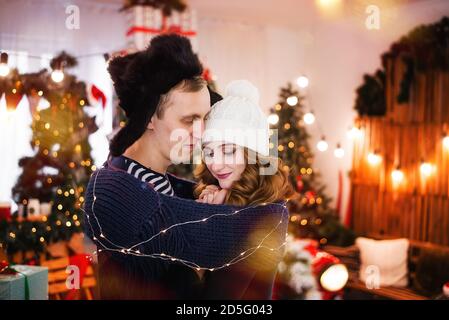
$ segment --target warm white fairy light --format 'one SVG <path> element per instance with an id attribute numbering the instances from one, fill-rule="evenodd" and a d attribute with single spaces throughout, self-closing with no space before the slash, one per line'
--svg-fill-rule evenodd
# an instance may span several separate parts
<path id="1" fill-rule="evenodd" d="M 337 146 L 335 150 L 334 151 L 334 156 L 337 158 L 343 158 L 345 153 L 343 148 L 342 148 L 340 144 L 337 144 Z"/>
<path id="2" fill-rule="evenodd" d="M 324 135 L 319 142 L 318 142 L 316 146 L 319 151 L 324 152 L 328 149 L 328 143 L 326 141 Z"/>
<path id="3" fill-rule="evenodd" d="M 9 74 L 10 70 L 9 66 L 7 64 L 1 63 L 0 64 L 0 75 L 1 77 L 5 77 Z"/>
<path id="4" fill-rule="evenodd" d="M 446 134 L 443 138 L 442 144 L 443 142 L 443 147 L 448 150 L 449 150 L 449 136 L 447 135 Z"/>
<path id="5" fill-rule="evenodd" d="M 404 174 L 400 168 L 399 167 L 392 171 L 391 176 L 393 180 L 393 182 L 397 184 L 401 183 L 404 179 Z"/>
<path id="6" fill-rule="evenodd" d="M 95 194 L 97 179 L 101 169 L 96 172 L 93 188 L 93 200 L 91 208 L 93 218 L 95 219 L 100 231 L 100 237 L 116 248 L 111 248 L 107 246 L 95 236 L 93 238 L 97 244 L 101 245 L 103 248 L 97 250 L 97 252 L 108 251 L 118 252 L 125 254 L 143 257 L 158 258 L 158 259 L 176 261 L 197 270 L 206 270 L 213 271 L 228 267 L 247 258 L 259 249 L 263 248 L 272 251 L 279 250 L 286 245 L 286 240 L 278 248 L 271 248 L 263 245 L 264 241 L 281 225 L 284 219 L 288 214 L 286 204 L 272 203 L 264 203 L 261 205 L 267 205 L 269 204 L 283 206 L 282 217 L 277 225 L 263 238 L 259 244 L 244 251 L 237 256 L 221 266 L 213 267 L 202 267 L 193 262 L 177 258 L 169 255 L 165 253 L 143 254 L 138 250 L 134 250 L 134 248 L 148 242 L 174 228 L 188 224 L 199 223 L 204 223 L 208 220 L 218 216 L 231 216 L 252 208 L 257 206 L 252 206 L 224 214 L 214 214 L 206 218 L 174 224 L 145 240 L 126 248 L 115 243 L 108 239 L 103 233 L 101 225 L 94 212 L 94 208 L 97 198 Z M 90 215 L 85 212 L 88 223 L 93 235 L 95 233 L 90 220 Z"/>
<path id="7" fill-rule="evenodd" d="M 367 157 L 368 162 L 372 165 L 377 165 L 381 162 L 382 158 L 377 152 L 370 152 Z"/>
<path id="8" fill-rule="evenodd" d="M 286 101 L 289 106 L 296 106 L 298 104 L 298 100 L 299 101 L 297 96 L 291 95 L 293 96 L 288 97 Z"/>
<path id="9" fill-rule="evenodd" d="M 434 170 L 434 166 L 430 163 L 426 162 L 422 162 L 420 166 L 420 171 L 423 176 L 428 177 L 432 174 Z"/>
<path id="10" fill-rule="evenodd" d="M 352 140 L 357 138 L 361 138 L 363 136 L 363 132 L 362 131 L 359 127 L 353 126 L 347 132 L 347 137 Z"/>
<path id="11" fill-rule="evenodd" d="M 51 79 L 56 83 L 62 82 L 64 78 L 64 71 L 63 73 L 62 69 L 54 69 L 51 74 Z"/>
<path id="12" fill-rule="evenodd" d="M 304 123 L 307 123 L 305 124 L 310 125 L 314 123 L 315 121 L 315 114 L 314 116 L 313 112 L 309 112 L 305 113 L 303 117 Z"/>
<path id="13" fill-rule="evenodd" d="M 303 75 L 299 77 L 298 77 L 296 81 L 297 85 L 301 88 L 303 89 L 308 87 L 309 83 L 309 79 L 305 76 Z"/>
<path id="14" fill-rule="evenodd" d="M 268 123 L 272 125 L 276 125 L 279 121 L 279 116 L 276 114 L 270 114 L 267 118 Z"/>

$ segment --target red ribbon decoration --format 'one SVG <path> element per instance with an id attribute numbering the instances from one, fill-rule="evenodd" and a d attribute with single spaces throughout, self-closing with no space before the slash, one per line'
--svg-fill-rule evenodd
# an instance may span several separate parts
<path id="1" fill-rule="evenodd" d="M 84 254 L 80 254 L 69 257 L 69 265 L 74 265 L 78 267 L 79 271 L 79 277 L 80 289 L 82 286 L 83 281 L 85 274 L 86 276 L 87 269 L 91 264 L 92 258 L 90 255 Z M 74 300 L 76 297 L 79 289 L 73 289 L 69 291 L 65 297 L 65 300 Z"/>
<path id="2" fill-rule="evenodd" d="M 103 91 L 100 90 L 97 86 L 93 85 L 91 87 L 91 94 L 93 98 L 97 101 L 101 100 L 103 110 L 105 107 L 107 99 L 106 96 Z"/>

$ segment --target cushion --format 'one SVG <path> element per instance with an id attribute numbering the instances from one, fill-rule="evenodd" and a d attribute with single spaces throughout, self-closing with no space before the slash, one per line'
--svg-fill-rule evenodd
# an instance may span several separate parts
<path id="1" fill-rule="evenodd" d="M 359 277 L 361 281 L 365 282 L 369 288 L 386 286 L 405 287 L 408 285 L 408 253 L 409 243 L 408 239 L 380 240 L 376 240 L 360 237 L 356 239 L 356 244 L 359 249 L 361 264 Z"/>

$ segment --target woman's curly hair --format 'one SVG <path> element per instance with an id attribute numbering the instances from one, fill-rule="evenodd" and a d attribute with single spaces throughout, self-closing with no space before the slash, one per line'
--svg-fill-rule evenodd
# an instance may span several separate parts
<path id="1" fill-rule="evenodd" d="M 257 153 L 254 162 L 253 152 L 249 152 L 247 148 L 244 148 L 244 155 L 246 166 L 239 180 L 234 181 L 223 203 L 227 204 L 241 206 L 256 205 L 264 203 L 271 203 L 286 200 L 291 198 L 296 194 L 289 180 L 289 171 L 280 158 L 274 157 L 263 157 Z M 203 161 L 195 168 L 194 175 L 199 181 L 194 190 L 194 194 L 197 198 L 207 185 L 218 185 L 218 181 L 211 173 Z M 261 174 L 262 170 L 278 165 L 274 173 L 265 175 Z M 253 158 L 253 162 L 248 160 Z"/>

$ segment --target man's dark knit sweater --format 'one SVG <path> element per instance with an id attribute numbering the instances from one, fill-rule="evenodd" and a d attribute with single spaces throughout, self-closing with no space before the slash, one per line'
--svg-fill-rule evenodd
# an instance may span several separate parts
<path id="1" fill-rule="evenodd" d="M 269 299 L 277 266 L 283 254 L 283 247 L 272 251 L 266 248 L 277 248 L 284 243 L 289 214 L 281 204 L 271 204 L 246 209 L 236 214 L 229 215 L 243 208 L 225 205 L 213 205 L 198 203 L 193 200 L 193 183 L 168 175 L 176 196 L 169 196 L 156 192 L 150 184 L 140 181 L 125 171 L 126 165 L 123 157 L 117 157 L 112 159 L 92 175 L 86 194 L 85 210 L 86 214 L 86 233 L 91 239 L 96 238 L 98 248 L 117 249 L 116 245 L 128 248 L 138 243 L 144 242 L 133 249 L 145 254 L 159 254 L 163 253 L 206 268 L 217 268 L 225 265 L 243 253 L 247 258 L 229 267 L 207 272 L 202 282 L 193 269 L 180 263 L 147 257 L 136 256 L 115 251 L 103 250 L 99 253 L 99 280 L 101 299 L 172 299 L 219 298 L 242 299 L 247 298 Z M 206 222 L 188 223 L 172 229 L 150 241 L 144 241 L 173 224 L 209 218 Z M 264 245 L 255 251 L 262 240 Z M 96 198 L 93 206 L 94 194 Z"/>

